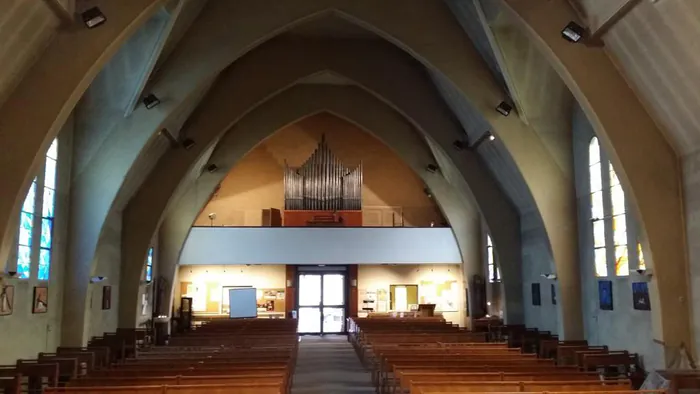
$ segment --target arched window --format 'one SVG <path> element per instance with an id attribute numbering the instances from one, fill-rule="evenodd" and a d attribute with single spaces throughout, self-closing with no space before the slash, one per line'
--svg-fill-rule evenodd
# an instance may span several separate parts
<path id="1" fill-rule="evenodd" d="M 58 152 L 58 142 L 54 139 L 46 155 L 42 174 L 33 180 L 21 209 L 17 255 L 17 271 L 19 279 L 30 279 L 32 270 L 32 262 L 38 258 L 38 269 L 37 280 L 49 280 L 53 239 L 53 227 L 56 189 L 56 176 Z M 40 229 L 40 233 L 35 233 L 35 229 Z M 38 236 L 39 242 L 33 242 Z"/>
<path id="2" fill-rule="evenodd" d="M 612 256 L 614 263 L 614 272 L 616 276 L 629 276 L 629 245 L 627 229 L 628 225 L 625 195 L 618 177 L 611 163 L 603 157 L 598 139 L 594 137 L 591 141 L 589 147 L 589 168 L 591 203 L 591 219 L 593 231 L 594 262 L 596 276 L 603 277 L 608 275 L 608 256 Z M 644 268 L 644 262 L 640 244 L 638 244 L 638 265 Z"/>
<path id="3" fill-rule="evenodd" d="M 146 279 L 145 277 L 146 282 L 150 283 L 152 281 L 153 265 L 153 258 L 154 248 L 150 247 L 148 250 L 147 258 L 146 263 Z"/>
<path id="4" fill-rule="evenodd" d="M 489 282 L 493 283 L 500 282 L 501 278 L 500 269 L 495 262 L 495 256 L 493 247 L 490 235 L 487 235 L 486 240 L 487 238 L 487 245 L 486 250 L 487 256 L 488 274 Z"/>

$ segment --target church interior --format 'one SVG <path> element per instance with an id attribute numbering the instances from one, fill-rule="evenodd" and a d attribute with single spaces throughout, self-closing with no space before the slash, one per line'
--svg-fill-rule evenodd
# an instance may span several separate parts
<path id="1" fill-rule="evenodd" d="M 234 393 L 245 394 L 530 392 L 535 393 L 611 392 L 669 394 L 700 389 L 697 360 L 700 329 L 700 217 L 700 0 L 1 0 L 0 5 L 0 293 L 0 393 Z"/>

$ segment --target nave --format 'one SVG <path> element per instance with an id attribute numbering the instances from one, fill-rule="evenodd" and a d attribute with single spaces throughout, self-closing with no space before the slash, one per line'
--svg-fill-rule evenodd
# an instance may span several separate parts
<path id="1" fill-rule="evenodd" d="M 400 317 L 376 314 L 373 318 L 348 318 L 349 335 L 298 336 L 296 319 L 210 319 L 170 338 L 166 346 L 153 346 L 142 331 L 121 331 L 94 338 L 86 348 L 59 348 L 56 354 L 39 354 L 37 360 L 19 360 L 16 366 L 0 367 L 0 386 L 6 394 L 31 393 L 86 393 L 115 394 L 124 392 L 150 394 L 176 393 L 191 394 L 237 393 L 241 394 L 392 393 L 420 394 L 476 392 L 503 393 L 523 392 L 534 393 L 639 393 L 645 377 L 637 355 L 600 346 L 590 346 L 584 341 L 560 341 L 555 335 L 518 325 L 504 325 L 497 319 L 481 319 L 472 332 L 445 321 L 442 317 Z M 700 386 L 700 376 L 695 373 L 682 373 L 669 376 L 672 391 Z M 645 390 L 646 394 L 667 393 L 668 386 L 662 390 Z"/>

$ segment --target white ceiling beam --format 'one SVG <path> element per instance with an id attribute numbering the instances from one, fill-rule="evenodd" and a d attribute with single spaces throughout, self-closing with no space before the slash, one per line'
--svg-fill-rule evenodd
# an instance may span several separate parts
<path id="1" fill-rule="evenodd" d="M 491 26 L 482 7 L 480 0 L 472 0 L 478 17 L 478 20 L 485 33 L 497 64 L 502 74 L 514 105 L 517 113 L 524 123 L 529 124 L 526 113 L 525 108 L 521 100 L 521 95 L 517 89 L 517 85 L 508 71 L 509 69 L 497 40 L 491 28 Z"/>

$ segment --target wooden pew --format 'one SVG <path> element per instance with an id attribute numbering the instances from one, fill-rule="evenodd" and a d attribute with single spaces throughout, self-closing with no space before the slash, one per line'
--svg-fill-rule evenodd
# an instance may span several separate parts
<path id="1" fill-rule="evenodd" d="M 483 381 L 461 382 L 452 382 L 448 381 L 432 382 L 410 381 L 410 394 L 422 394 L 428 392 L 497 392 L 501 393 L 516 392 L 547 392 L 556 391 L 561 392 L 574 391 L 578 392 L 615 391 L 631 391 L 631 384 L 629 380 L 600 381 L 538 381 L 534 382 L 500 381 L 487 382 Z"/>
<path id="2" fill-rule="evenodd" d="M 111 387 L 71 387 L 49 388 L 44 391 L 45 394 L 83 394 L 87 393 L 102 394 L 125 394 L 129 393 L 148 394 L 282 394 L 283 392 L 280 385 L 273 383 L 254 384 L 250 383 L 233 383 L 229 384 L 204 384 L 200 385 L 158 386 L 133 386 Z"/>
<path id="3" fill-rule="evenodd" d="M 21 384 L 22 376 L 17 374 L 13 376 L 6 376 L 0 375 L 0 393 L 5 394 L 20 394 L 21 390 Z"/>

